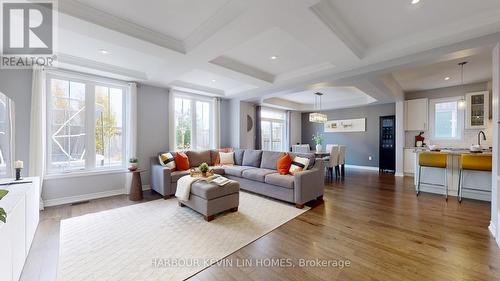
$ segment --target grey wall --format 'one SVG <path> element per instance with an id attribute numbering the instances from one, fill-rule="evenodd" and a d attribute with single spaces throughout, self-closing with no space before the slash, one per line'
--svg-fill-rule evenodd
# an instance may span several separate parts
<path id="1" fill-rule="evenodd" d="M 302 143 L 309 143 L 312 147 L 316 147 L 311 137 L 317 132 L 321 132 L 325 138 L 324 145 L 329 144 L 339 144 L 346 145 L 346 164 L 364 166 L 369 166 L 378 167 L 379 155 L 379 117 L 384 116 L 395 115 L 395 103 L 385 104 L 353 108 L 335 110 L 324 112 L 328 116 L 328 120 L 338 120 L 347 119 L 366 118 L 366 132 L 336 133 L 325 133 L 323 124 L 310 123 L 308 113 L 302 113 Z M 372 156 L 372 161 L 368 160 L 369 156 Z"/>
<path id="2" fill-rule="evenodd" d="M 142 181 L 143 185 L 149 184 L 149 180 L 150 158 L 157 155 L 161 151 L 169 151 L 169 124 L 168 120 L 169 116 L 168 112 L 169 102 L 168 89 L 161 88 L 145 85 L 138 85 L 137 104 L 137 132 L 138 138 L 137 149 L 139 164 L 140 167 L 149 170 L 142 174 Z"/>
<path id="3" fill-rule="evenodd" d="M 23 176 L 28 174 L 29 160 L 29 139 L 31 103 L 32 71 L 26 70 L 0 69 L 0 92 L 11 98 L 14 102 L 15 106 L 15 153 L 14 158 L 17 160 L 22 160 L 24 164 Z"/>

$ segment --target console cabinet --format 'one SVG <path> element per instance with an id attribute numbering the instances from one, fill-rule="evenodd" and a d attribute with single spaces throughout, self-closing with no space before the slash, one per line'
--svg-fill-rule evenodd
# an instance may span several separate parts
<path id="1" fill-rule="evenodd" d="M 20 278 L 24 264 L 29 252 L 39 221 L 39 178 L 29 178 L 24 181 L 31 181 L 25 183 L 5 185 L 0 185 L 0 189 L 8 190 L 9 192 L 0 202 L 0 207 L 4 208 L 7 214 L 7 219 L 6 223 L 0 222 L 0 280 L 4 281 L 16 281 Z"/>

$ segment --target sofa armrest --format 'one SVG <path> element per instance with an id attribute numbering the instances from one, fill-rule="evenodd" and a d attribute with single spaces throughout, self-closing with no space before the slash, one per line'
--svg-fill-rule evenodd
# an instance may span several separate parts
<path id="1" fill-rule="evenodd" d="M 151 165 L 150 182 L 151 188 L 165 197 L 169 197 L 172 193 L 171 184 L 171 175 L 172 169 L 163 166 L 158 163 L 158 159 L 156 158 L 151 160 Z"/>
<path id="2" fill-rule="evenodd" d="M 312 200 L 316 199 L 324 194 L 324 169 L 322 160 L 317 160 L 314 166 L 312 169 L 297 173 L 294 177 L 294 199 L 295 203 L 301 205 Z"/>

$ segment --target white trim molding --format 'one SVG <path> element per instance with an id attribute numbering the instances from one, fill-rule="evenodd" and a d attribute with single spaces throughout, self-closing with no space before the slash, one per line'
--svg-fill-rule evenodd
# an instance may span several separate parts
<path id="1" fill-rule="evenodd" d="M 124 188 L 119 188 L 121 189 L 117 189 L 106 191 L 101 192 L 86 194 L 59 198 L 44 200 L 44 206 L 46 207 L 62 205 L 68 204 L 85 201 L 108 197 L 113 196 L 124 194 Z"/>
<path id="2" fill-rule="evenodd" d="M 346 164 L 345 166 L 346 168 L 359 169 L 364 170 L 379 171 L 379 167 L 367 166 L 354 165 L 350 165 Z"/>
<path id="3" fill-rule="evenodd" d="M 114 196 L 126 194 L 124 189 L 122 187 L 121 189 L 117 189 L 106 191 L 86 194 L 67 197 L 58 198 L 46 200 L 44 200 L 44 206 L 46 207 L 57 206 L 62 205 L 91 200 L 99 199 Z M 141 190 L 146 191 L 151 190 L 150 185 L 143 185 Z"/>

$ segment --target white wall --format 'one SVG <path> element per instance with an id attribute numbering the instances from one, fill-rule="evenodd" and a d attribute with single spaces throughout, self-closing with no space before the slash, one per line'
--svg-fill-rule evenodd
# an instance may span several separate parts
<path id="1" fill-rule="evenodd" d="M 489 230 L 495 236 L 498 244 L 500 247 L 500 230 L 498 226 L 498 219 L 500 215 L 500 207 L 498 203 L 500 200 L 500 194 L 498 191 L 499 184 L 500 158 L 500 138 L 499 134 L 500 108 L 499 102 L 500 94 L 500 44 L 497 44 L 493 51 L 493 64 L 492 98 L 493 118 L 493 158 L 492 181 L 491 219 Z"/>

